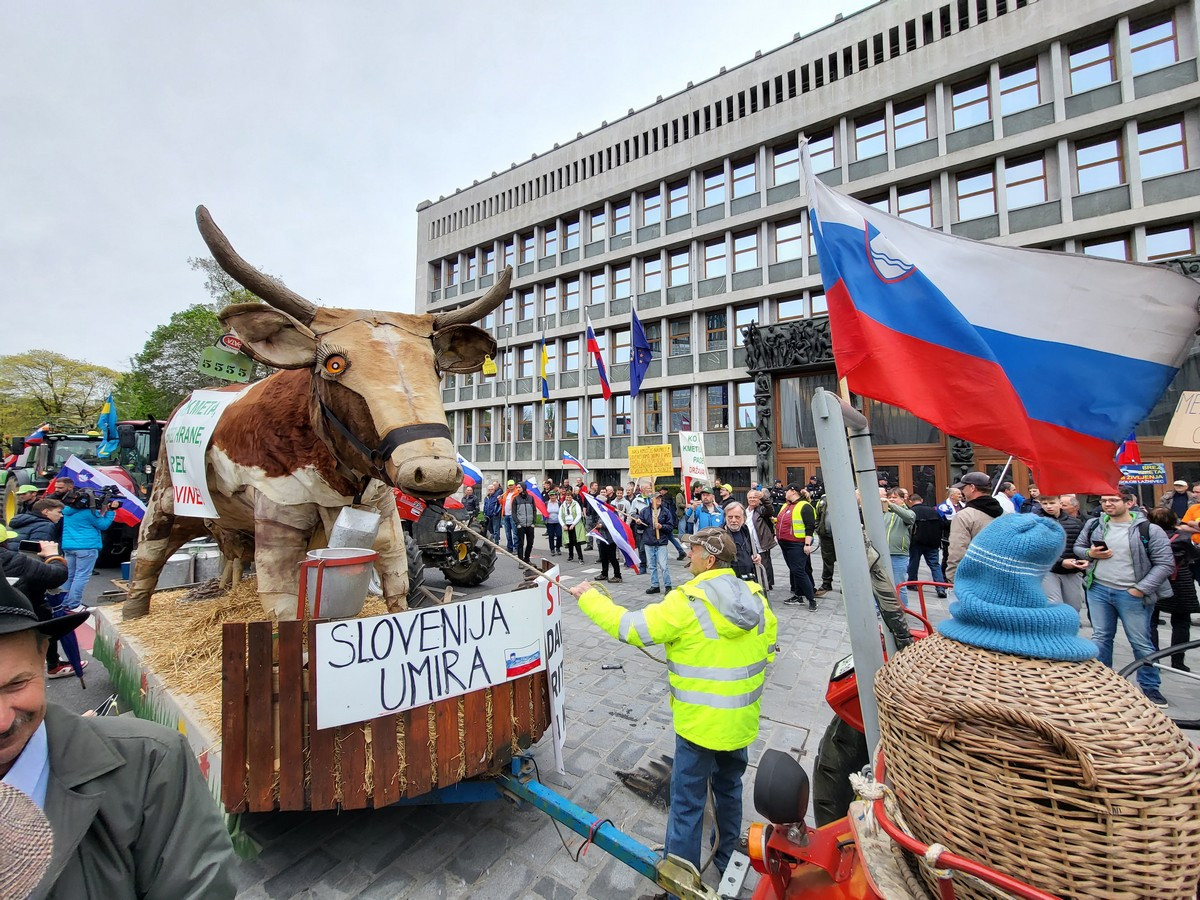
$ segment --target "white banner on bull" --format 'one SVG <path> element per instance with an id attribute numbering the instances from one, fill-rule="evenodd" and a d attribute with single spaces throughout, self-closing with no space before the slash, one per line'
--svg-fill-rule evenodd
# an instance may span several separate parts
<path id="1" fill-rule="evenodd" d="M 703 435 L 697 432 L 679 431 L 682 485 L 686 500 L 690 503 L 692 484 L 697 481 L 711 483 L 711 478 L 706 465 L 703 444 Z"/>
<path id="2" fill-rule="evenodd" d="M 220 391 L 198 390 L 193 392 L 185 403 L 171 419 L 163 435 L 173 493 L 175 515 L 206 518 L 219 518 L 211 499 L 206 480 L 205 454 L 217 422 L 226 408 L 241 396 L 238 391 Z"/>
<path id="3" fill-rule="evenodd" d="M 538 584 L 544 593 L 545 603 L 544 607 L 545 617 L 544 652 L 547 665 L 554 758 L 557 771 L 561 774 L 566 775 L 564 757 L 565 735 L 565 678 L 561 623 L 561 590 L 553 580 L 559 578 L 560 570 L 556 565 L 538 578 Z"/>
<path id="4" fill-rule="evenodd" d="M 365 721 L 497 685 L 547 668 L 544 646 L 546 592 L 539 585 L 524 590 L 395 614 L 316 624 L 315 655 L 319 729 Z"/>

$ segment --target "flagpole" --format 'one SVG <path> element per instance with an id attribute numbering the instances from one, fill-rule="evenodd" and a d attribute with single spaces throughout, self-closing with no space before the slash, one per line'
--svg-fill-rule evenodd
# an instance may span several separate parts
<path id="1" fill-rule="evenodd" d="M 995 497 L 1000 491 L 1000 486 L 1004 483 L 1005 479 L 1013 460 L 1013 456 L 1009 455 L 1008 459 L 997 481 L 996 486 L 991 497 Z"/>
<path id="2" fill-rule="evenodd" d="M 588 406 L 588 381 L 587 377 L 590 366 L 590 354 L 587 350 L 586 343 L 586 327 L 585 332 L 581 334 L 580 341 L 583 364 L 583 369 L 581 375 L 581 396 L 578 425 L 579 451 L 578 456 L 584 467 L 588 467 L 588 446 L 587 441 L 590 434 L 590 410 Z M 585 423 L 587 423 L 587 431 L 585 431 Z"/>

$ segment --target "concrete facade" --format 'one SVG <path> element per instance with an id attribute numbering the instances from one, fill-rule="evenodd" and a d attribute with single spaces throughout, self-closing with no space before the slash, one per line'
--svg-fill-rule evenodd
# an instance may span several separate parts
<path id="1" fill-rule="evenodd" d="M 806 194 L 790 153 L 806 135 L 822 180 L 915 221 L 975 239 L 1143 260 L 1195 254 L 1200 172 L 1190 164 L 1200 148 L 1195 2 L 1023 0 L 888 0 L 740 65 L 418 209 L 417 310 L 436 311 L 458 305 L 484 292 L 509 252 L 515 272 L 512 301 L 486 323 L 499 338 L 500 375 L 446 378 L 442 393 L 460 450 L 487 473 L 558 471 L 564 449 L 614 478 L 624 469 L 628 442 L 673 441 L 677 430 L 702 431 L 710 465 L 748 484 L 753 476 L 755 405 L 738 327 L 823 314 L 823 289 L 809 237 Z M 641 394 L 628 413 L 629 312 L 635 306 L 657 352 Z M 582 340 L 585 314 L 604 343 L 615 402 L 594 422 L 587 411 L 600 390 Z M 536 376 L 543 334 L 554 359 L 545 427 Z M 671 194 L 685 189 L 687 210 L 671 207 Z M 1196 367 L 1189 364 L 1177 385 L 1194 386 Z"/>

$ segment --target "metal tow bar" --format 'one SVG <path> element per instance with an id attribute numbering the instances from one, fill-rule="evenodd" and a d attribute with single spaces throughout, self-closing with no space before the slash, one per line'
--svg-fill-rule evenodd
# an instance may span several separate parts
<path id="1" fill-rule="evenodd" d="M 691 863 L 673 855 L 665 857 L 618 829 L 608 820 L 599 818 L 541 783 L 535 778 L 535 767 L 528 757 L 517 757 L 512 760 L 510 773 L 499 776 L 496 787 L 513 798 L 528 802 L 622 862 L 681 900 L 720 900 L 720 895 L 702 882 L 699 872 Z"/>

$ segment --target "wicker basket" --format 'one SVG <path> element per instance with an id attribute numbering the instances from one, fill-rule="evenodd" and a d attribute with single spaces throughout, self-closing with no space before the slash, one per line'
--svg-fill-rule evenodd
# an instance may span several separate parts
<path id="1" fill-rule="evenodd" d="M 894 657 L 879 673 L 875 685 L 887 771 L 908 824 L 921 842 L 936 843 L 1063 898 L 1194 898 L 1200 871 L 1200 754 L 1166 716 L 1129 683 L 1096 661 L 1069 663 L 1012 656 L 971 647 L 934 634 Z M 996 895 L 956 876 L 959 897 L 990 898 Z"/>

